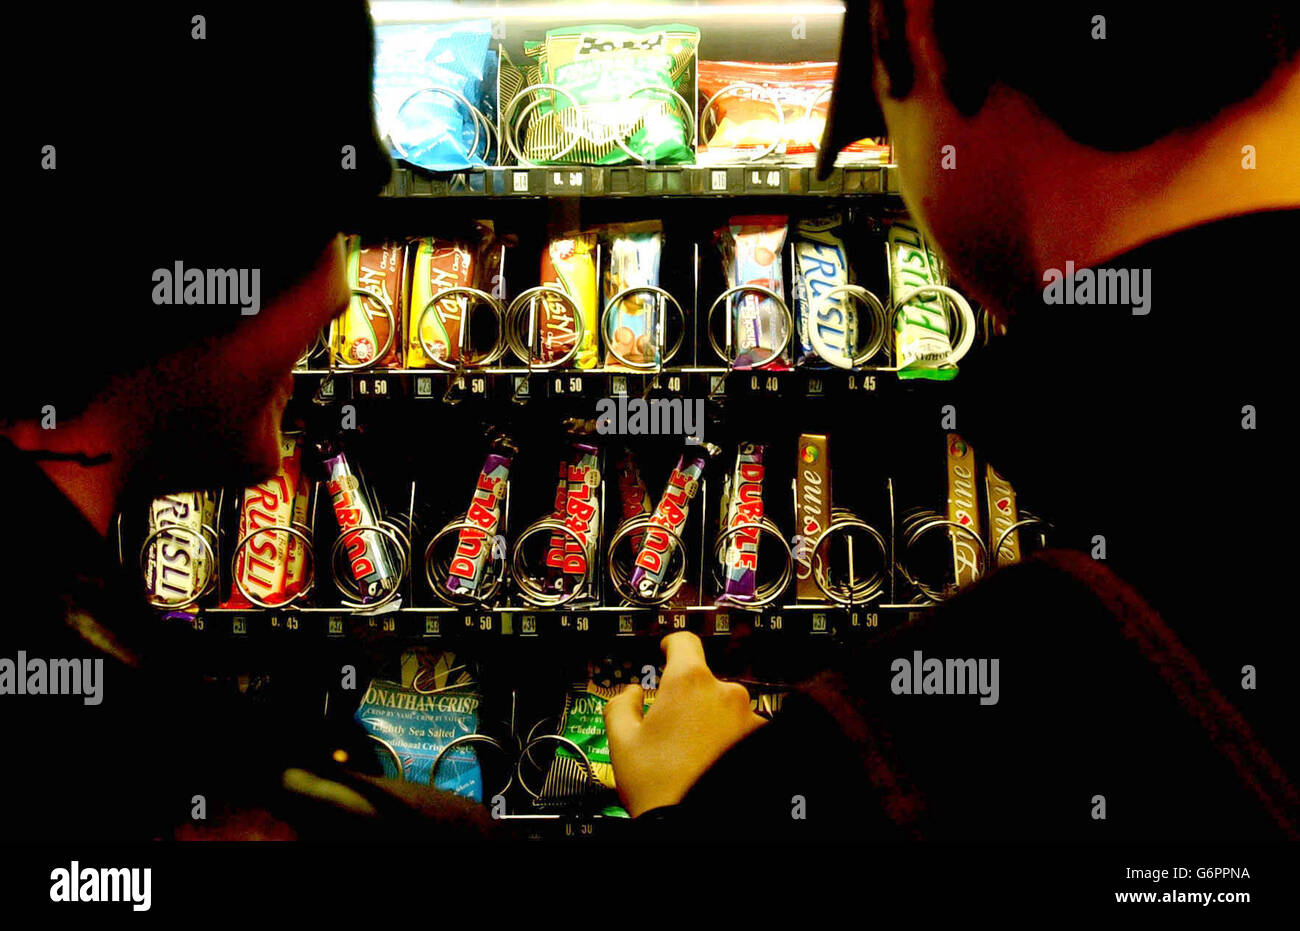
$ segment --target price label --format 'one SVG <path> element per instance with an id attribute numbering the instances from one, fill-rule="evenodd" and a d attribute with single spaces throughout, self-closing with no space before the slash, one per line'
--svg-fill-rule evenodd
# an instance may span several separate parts
<path id="1" fill-rule="evenodd" d="M 344 633 L 344 625 L 343 618 L 336 616 L 329 616 L 327 620 L 327 635 L 334 637 L 342 636 Z"/>
<path id="2" fill-rule="evenodd" d="M 617 619 L 618 631 L 619 635 L 632 635 L 635 631 L 634 619 L 632 615 L 626 614 L 620 614 Z"/>
<path id="3" fill-rule="evenodd" d="M 415 388 L 414 393 L 415 397 L 420 398 L 430 398 L 434 397 L 433 382 L 432 376 L 416 376 L 414 384 Z"/>
<path id="4" fill-rule="evenodd" d="M 825 613 L 814 613 L 812 616 L 812 632 L 817 633 L 825 633 L 827 630 L 827 619 Z"/>
<path id="5" fill-rule="evenodd" d="M 730 630 L 730 618 L 728 614 L 716 614 L 714 620 L 714 635 L 721 635 L 729 634 Z"/>
<path id="6" fill-rule="evenodd" d="M 424 623 L 424 637 L 439 637 L 441 633 L 440 622 L 440 618 L 433 616 L 426 616 Z"/>
<path id="7" fill-rule="evenodd" d="M 526 614 L 521 616 L 521 621 L 520 632 L 522 636 L 537 636 L 536 615 Z"/>
<path id="8" fill-rule="evenodd" d="M 232 634 L 239 636 L 243 636 L 247 634 L 247 623 L 245 617 L 239 616 L 232 619 Z"/>

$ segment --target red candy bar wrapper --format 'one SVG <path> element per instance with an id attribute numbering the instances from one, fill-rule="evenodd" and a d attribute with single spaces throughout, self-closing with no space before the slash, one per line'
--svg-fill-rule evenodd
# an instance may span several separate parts
<path id="1" fill-rule="evenodd" d="M 784 298 L 782 259 L 788 217 L 777 215 L 732 217 L 729 226 L 717 230 L 716 237 L 723 257 L 728 287 L 751 285 L 763 287 Z M 728 299 L 735 369 L 746 369 L 758 366 L 772 370 L 788 370 L 791 366 L 793 333 L 789 322 L 773 300 L 758 293 L 741 293 Z M 780 353 L 774 353 L 783 336 L 787 337 Z"/>
<path id="2" fill-rule="evenodd" d="M 486 458 L 485 463 L 476 483 L 472 500 L 465 519 L 475 526 L 463 528 L 460 532 L 445 584 L 448 590 L 459 594 L 472 595 L 482 583 L 500 525 L 508 489 L 509 472 L 513 459 L 512 452 L 491 452 Z"/>
<path id="3" fill-rule="evenodd" d="M 764 518 L 763 483 L 765 474 L 763 445 L 746 443 L 739 446 L 734 468 L 723 487 L 723 529 L 739 528 L 729 538 L 720 558 L 725 589 L 717 600 L 718 604 L 745 604 L 753 601 L 755 593 L 760 532 L 757 526 Z"/>
<path id="4" fill-rule="evenodd" d="M 558 530 L 553 532 L 550 539 L 546 557 L 547 590 L 559 592 L 562 588 L 566 535 Z M 550 516 L 552 520 L 563 521 L 566 515 L 569 464 L 567 458 L 560 460 L 554 506 Z"/>
<path id="5" fill-rule="evenodd" d="M 271 604 L 282 604 L 288 596 L 288 572 L 291 545 L 296 551 L 300 547 L 296 538 L 284 531 L 272 531 L 255 535 L 236 552 L 230 596 L 223 608 L 251 608 L 256 605 L 244 595 L 239 583 L 261 601 Z M 298 435 L 283 435 L 280 444 L 280 466 L 275 476 L 243 491 L 237 540 L 243 541 L 248 535 L 267 528 L 289 526 L 294 518 L 295 501 L 302 474 L 302 447 Z"/>
<path id="6" fill-rule="evenodd" d="M 154 500 L 151 504 L 148 530 L 151 534 L 165 527 L 174 527 L 176 532 L 161 532 L 153 541 L 146 556 L 145 575 L 146 589 L 151 598 L 159 602 L 179 604 L 190 599 L 208 585 L 217 569 L 199 539 L 215 523 L 216 497 L 208 492 L 185 492 L 167 495 Z"/>
<path id="7" fill-rule="evenodd" d="M 403 313 L 405 302 L 406 244 L 395 242 L 363 245 L 360 236 L 347 236 L 347 272 L 351 288 L 370 292 L 384 300 L 353 293 L 346 310 L 331 324 L 330 339 L 332 359 L 337 363 L 350 366 L 371 365 L 398 369 L 402 365 Z"/>
<path id="8" fill-rule="evenodd" d="M 437 304 L 425 314 L 430 301 L 442 291 L 455 287 L 472 287 L 475 283 L 476 248 L 470 243 L 426 236 L 412 243 L 412 273 L 405 354 L 407 368 L 426 368 L 434 365 L 426 351 L 422 339 L 434 350 L 434 357 L 450 362 L 460 360 L 461 328 L 469 300 L 464 297 L 449 298 Z"/>
<path id="9" fill-rule="evenodd" d="M 666 575 L 668 563 L 677 545 L 673 536 L 657 528 L 665 528 L 674 532 L 680 537 L 687 522 L 690 501 L 695 496 L 707 462 L 706 455 L 702 452 L 697 454 L 683 454 L 669 478 L 668 484 L 651 518 L 651 523 L 638 550 L 631 579 L 632 586 L 644 596 L 655 596 Z"/>
<path id="10" fill-rule="evenodd" d="M 625 521 L 637 516 L 648 515 L 653 511 L 647 488 L 640 474 L 634 454 L 630 450 L 623 448 L 615 465 L 616 483 L 620 501 L 620 510 L 621 520 Z M 643 538 L 642 531 L 635 531 L 629 536 L 633 552 L 639 552 Z"/>

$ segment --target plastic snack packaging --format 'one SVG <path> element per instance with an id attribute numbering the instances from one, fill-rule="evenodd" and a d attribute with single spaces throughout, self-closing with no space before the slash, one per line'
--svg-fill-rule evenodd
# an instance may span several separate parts
<path id="1" fill-rule="evenodd" d="M 237 541 L 260 529 L 275 526 L 288 526 L 294 521 L 302 480 L 302 438 L 293 434 L 282 435 L 280 447 L 281 461 L 276 476 L 243 491 L 241 505 Z M 290 592 L 290 557 L 303 560 L 302 542 L 292 535 L 282 531 L 273 531 L 255 536 L 236 552 L 233 570 L 235 578 L 251 593 L 267 604 L 281 604 L 296 592 Z M 237 583 L 232 583 L 229 600 L 222 606 L 228 608 L 254 608 Z M 297 581 L 300 589 L 302 578 L 300 567 Z M 305 514 L 305 503 L 300 510 Z"/>
<path id="2" fill-rule="evenodd" d="M 344 451 L 333 444 L 327 442 L 317 445 L 327 474 L 326 486 L 340 531 L 345 537 L 344 547 L 351 573 L 357 585 L 359 602 L 366 605 L 386 597 L 400 581 L 384 536 L 373 530 L 356 530 L 352 528 L 376 526 L 381 517 L 379 510 L 371 499 L 364 482 Z"/>
<path id="3" fill-rule="evenodd" d="M 811 164 L 822 139 L 836 68 L 836 62 L 799 62 L 789 63 L 701 60 L 698 65 L 700 106 L 712 99 L 709 111 L 700 115 L 706 145 L 699 151 L 698 162 L 705 164 L 763 162 Z M 870 164 L 887 160 L 888 146 L 870 138 L 854 142 L 840 153 L 836 164 Z M 782 118 L 776 117 L 779 104 Z"/>
<path id="4" fill-rule="evenodd" d="M 168 603 L 180 604 L 198 595 L 210 583 L 217 568 L 199 538 L 208 535 L 204 528 L 213 527 L 216 514 L 216 498 L 211 492 L 176 492 L 153 500 L 150 506 L 148 529 L 150 535 L 165 527 L 177 527 L 176 533 L 161 532 L 154 539 L 145 556 L 145 581 L 147 594 L 164 608 Z"/>
<path id="5" fill-rule="evenodd" d="M 909 300 L 895 315 L 895 356 L 900 378 L 925 378 L 935 380 L 949 380 L 956 376 L 957 366 L 944 363 L 952 351 L 948 318 L 943 297 L 937 293 Z M 891 294 L 891 303 L 905 291 L 922 285 L 947 283 L 942 263 L 916 227 L 902 222 L 894 222 L 889 225 L 887 236 Z"/>
<path id="6" fill-rule="evenodd" d="M 668 564 L 677 544 L 672 535 L 657 528 L 665 528 L 679 535 L 683 534 L 689 513 L 689 504 L 696 494 L 708 460 L 708 450 L 700 446 L 697 450 L 684 452 L 670 476 L 667 485 L 651 518 L 652 524 L 647 529 L 634 561 L 634 567 L 630 582 L 635 590 L 645 596 L 655 596 L 667 573 Z"/>
<path id="7" fill-rule="evenodd" d="M 516 450 L 512 442 L 505 435 L 494 439 L 492 450 L 487 456 L 477 480 L 466 518 L 473 526 L 461 529 L 445 583 L 448 590 L 462 594 L 472 595 L 484 581 L 488 561 L 492 554 L 505 507 L 510 470 Z"/>
<path id="8" fill-rule="evenodd" d="M 763 484 L 765 472 L 764 461 L 765 448 L 762 444 L 742 443 L 738 448 L 734 468 L 723 485 L 721 531 L 737 528 L 728 539 L 720 558 L 725 589 L 717 600 L 718 604 L 744 604 L 752 601 L 755 595 L 760 541 L 760 532 L 756 525 L 764 518 Z"/>
<path id="9" fill-rule="evenodd" d="M 477 733 L 481 698 L 471 673 L 450 652 L 430 653 L 416 649 L 403 654 L 401 682 L 377 678 L 371 681 L 355 714 L 356 720 L 377 743 L 386 777 L 428 785 L 481 802 L 483 796 L 481 767 L 472 744 L 458 746 L 445 756 L 434 779 L 432 769 L 436 758 L 456 738 Z"/>
<path id="10" fill-rule="evenodd" d="M 840 239 L 841 215 L 824 218 L 798 220 L 795 227 L 792 294 L 799 337 L 798 364 L 813 367 L 825 367 L 826 363 L 842 368 L 850 368 L 858 337 L 856 305 L 842 293 L 828 298 L 828 292 L 853 281 L 844 240 Z"/>
<path id="11" fill-rule="evenodd" d="M 391 317 L 379 300 L 353 293 L 346 310 L 331 324 L 330 343 L 333 361 L 348 366 L 375 365 L 382 367 L 400 367 L 402 356 L 402 325 L 405 302 L 405 244 L 397 242 L 363 245 L 361 236 L 347 236 L 347 270 L 350 286 L 354 289 L 369 291 L 386 301 Z M 386 348 L 381 359 L 375 356 Z"/>
<path id="12" fill-rule="evenodd" d="M 570 233 L 552 239 L 543 253 L 541 267 L 541 284 L 558 288 L 568 294 L 578 309 L 582 326 L 581 343 L 569 363 L 580 369 L 594 368 L 597 364 L 598 307 L 596 257 L 596 231 Z M 545 362 L 552 362 L 564 356 L 572 347 L 577 337 L 577 325 L 569 308 L 558 301 L 543 300 L 539 304 L 540 358 Z"/>
<path id="13" fill-rule="evenodd" d="M 788 217 L 778 215 L 734 216 L 728 226 L 718 230 L 716 236 L 722 254 L 728 286 L 753 285 L 765 288 L 778 295 L 784 295 L 782 260 Z M 726 306 L 732 317 L 732 332 L 735 352 L 734 369 L 744 369 L 760 366 L 772 370 L 789 370 L 791 357 L 789 339 L 780 353 L 773 354 L 787 332 L 786 317 L 770 298 L 754 293 L 742 293 L 729 299 Z"/>
<path id="14" fill-rule="evenodd" d="M 764 160 L 780 160 L 784 156 L 814 155 L 822 138 L 836 66 L 835 62 L 774 63 L 700 60 L 699 65 L 699 89 L 702 103 L 716 96 L 708 114 L 703 114 L 706 148 L 699 153 L 701 162 L 748 160 L 758 151 L 773 149 Z M 776 105 L 781 107 L 781 120 L 777 118 Z"/>
<path id="15" fill-rule="evenodd" d="M 438 293 L 449 288 L 474 286 L 477 248 L 469 242 L 431 237 L 418 239 L 413 245 L 412 272 L 405 353 L 407 368 L 425 368 L 434 365 L 425 351 L 422 339 L 435 349 L 434 357 L 449 362 L 459 361 L 461 331 L 468 303 L 464 296 L 441 301 L 425 314 L 425 308 Z"/>
<path id="16" fill-rule="evenodd" d="M 492 110 L 490 97 L 495 93 L 490 74 L 495 70 L 496 53 L 490 50 L 491 20 L 483 19 L 459 22 L 380 25 L 375 28 L 374 93 L 379 134 L 388 140 L 395 156 L 430 171 L 455 171 L 486 164 L 483 155 L 490 148 L 486 129 L 459 99 L 447 93 L 435 92 L 416 93 L 432 87 L 455 92 L 488 116 Z"/>
<path id="17" fill-rule="evenodd" d="M 560 723 L 560 735 L 575 743 L 586 755 L 597 783 L 607 797 L 600 812 L 606 816 L 627 817 L 627 813 L 612 797 L 616 787 L 603 715 L 605 704 L 623 688 L 623 684 L 607 687 L 588 681 L 576 685 L 567 693 Z M 591 779 L 581 760 L 565 747 L 559 747 L 548 770 L 540 793 L 542 803 L 571 802 L 586 796 Z M 656 697 L 656 689 L 646 689 L 644 695 L 644 709 L 648 710 Z"/>
<path id="18" fill-rule="evenodd" d="M 637 28 L 607 23 L 550 29 L 542 42 L 524 42 L 525 55 L 535 62 L 536 73 L 528 82 L 558 85 L 563 92 L 532 96 L 543 101 L 533 112 L 522 135 L 522 153 L 527 160 L 540 163 L 609 165 L 643 161 L 662 164 L 692 162 L 694 155 L 693 138 L 679 104 L 666 90 L 680 94 L 690 107 L 693 88 L 691 77 L 701 31 L 693 26 L 674 24 Z"/>
<path id="19" fill-rule="evenodd" d="M 607 302 L 624 289 L 637 286 L 658 286 L 662 246 L 662 223 L 656 220 L 629 224 L 617 224 L 606 227 L 609 246 L 609 255 L 604 278 L 604 298 Z M 608 344 L 614 345 L 626 360 L 650 367 L 661 364 L 659 329 L 667 324 L 656 310 L 657 301 L 653 294 L 639 293 L 621 299 L 609 314 L 608 327 L 603 335 L 607 343 L 605 362 L 607 368 L 624 371 L 635 370 L 620 362 L 608 348 Z"/>

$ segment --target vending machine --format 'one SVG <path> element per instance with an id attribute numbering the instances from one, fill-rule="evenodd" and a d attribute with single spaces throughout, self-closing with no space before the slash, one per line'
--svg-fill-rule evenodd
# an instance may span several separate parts
<path id="1" fill-rule="evenodd" d="M 368 743 L 357 770 L 464 794 L 534 837 L 619 836 L 629 822 L 615 785 L 601 709 L 626 684 L 640 685 L 650 707 L 663 666 L 662 637 L 683 630 L 699 635 L 715 675 L 745 685 L 758 715 L 777 714 L 788 691 L 851 646 L 882 634 L 1047 540 L 1051 527 L 963 437 L 953 394 L 964 366 L 1000 336 L 997 325 L 953 276 L 903 206 L 887 138 L 859 139 L 839 153 L 825 176 L 816 167 L 841 44 L 842 4 L 695 4 L 582 6 L 374 1 L 376 125 L 395 162 L 387 188 L 346 240 L 351 302 L 297 362 L 277 476 L 252 488 L 195 489 L 118 516 L 115 531 L 124 564 L 137 563 L 158 614 L 190 624 L 202 639 L 212 674 L 263 700 L 363 729 Z"/>

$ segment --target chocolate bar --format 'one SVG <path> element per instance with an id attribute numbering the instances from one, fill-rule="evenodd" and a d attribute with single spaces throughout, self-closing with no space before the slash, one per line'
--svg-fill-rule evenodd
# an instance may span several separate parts
<path id="1" fill-rule="evenodd" d="M 472 595 L 482 583 L 486 574 L 486 569 L 500 525 L 508 491 L 508 481 L 515 450 L 508 440 L 501 438 L 494 445 L 493 452 L 489 453 L 476 482 L 472 499 L 465 518 L 472 526 L 461 528 L 445 584 L 448 590 L 459 594 Z"/>
<path id="2" fill-rule="evenodd" d="M 330 341 L 332 359 L 347 366 L 373 365 L 383 367 L 400 367 L 402 356 L 402 317 L 405 304 L 405 245 L 396 241 L 363 246 L 361 236 L 347 236 L 347 275 L 353 292 L 346 311 L 331 324 Z M 354 290 L 366 290 L 380 296 L 387 302 L 387 308 L 376 299 L 358 294 Z"/>
<path id="3" fill-rule="evenodd" d="M 763 485 L 765 470 L 763 462 L 765 450 L 764 445 L 744 443 L 739 446 L 733 471 L 725 483 L 722 497 L 723 517 L 721 524 L 723 530 L 737 528 L 728 539 L 720 558 L 724 584 L 724 590 L 717 600 L 719 604 L 744 604 L 754 600 L 761 533 L 758 527 L 764 516 Z"/>
<path id="4" fill-rule="evenodd" d="M 817 583 L 814 572 L 814 560 L 825 561 L 828 541 L 817 542 L 823 535 L 831 520 L 831 477 L 828 458 L 828 438 L 822 435 L 801 434 L 798 440 L 795 484 L 795 502 L 797 533 L 798 538 L 794 551 L 796 566 L 796 596 L 798 601 L 823 601 L 826 597 Z"/>
<path id="5" fill-rule="evenodd" d="M 977 539 L 980 534 L 980 518 L 975 487 L 976 475 L 974 452 L 959 435 L 950 432 L 947 437 L 947 468 L 948 482 L 947 519 L 971 530 Z M 951 529 L 956 587 L 960 588 L 976 580 L 981 572 L 980 557 L 974 538 Z"/>

